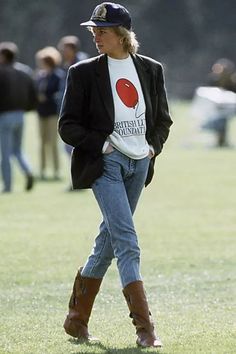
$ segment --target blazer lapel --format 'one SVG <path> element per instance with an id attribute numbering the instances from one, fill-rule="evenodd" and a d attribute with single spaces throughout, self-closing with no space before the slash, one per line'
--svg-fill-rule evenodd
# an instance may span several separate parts
<path id="1" fill-rule="evenodd" d="M 106 55 L 101 55 L 103 56 L 98 57 L 98 59 L 96 67 L 96 78 L 97 84 L 99 88 L 99 92 L 103 100 L 105 106 L 112 121 L 113 123 L 114 121 L 114 106 L 112 92 L 108 68 L 107 57 Z"/>
<path id="2" fill-rule="evenodd" d="M 150 96 L 151 90 L 151 74 L 149 68 L 143 59 L 143 58 L 138 55 L 131 55 L 138 74 L 142 89 L 146 106 L 146 117 L 147 119 L 152 116 L 152 111 L 151 94 Z"/>

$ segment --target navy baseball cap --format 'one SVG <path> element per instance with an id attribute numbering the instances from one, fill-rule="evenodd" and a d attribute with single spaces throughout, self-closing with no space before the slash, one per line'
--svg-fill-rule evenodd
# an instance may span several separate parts
<path id="1" fill-rule="evenodd" d="M 129 13 L 127 9 L 123 6 L 119 4 L 108 2 L 103 2 L 103 3 L 99 5 L 95 8 L 89 21 L 81 23 L 80 25 L 82 26 L 101 27 L 111 27 L 122 26 L 129 30 L 131 29 L 131 18 Z"/>

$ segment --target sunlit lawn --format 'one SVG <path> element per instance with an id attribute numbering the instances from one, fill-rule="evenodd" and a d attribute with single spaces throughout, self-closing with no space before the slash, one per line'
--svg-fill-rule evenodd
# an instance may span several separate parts
<path id="1" fill-rule="evenodd" d="M 135 217 L 142 253 L 142 272 L 152 312 L 156 321 L 159 334 L 164 344 L 162 354 L 173 354 L 180 353 L 227 354 L 236 352 L 235 323 L 235 311 L 236 287 L 235 283 L 236 257 L 236 175 L 235 171 L 236 149 L 215 149 L 206 147 L 208 135 L 194 134 L 187 104 L 172 103 L 172 112 L 175 122 L 167 147 L 157 161 L 155 179 L 144 192 Z M 36 354 L 117 353 L 155 353 L 152 349 L 146 350 L 136 349 L 135 334 L 122 293 L 115 262 L 106 275 L 91 318 L 90 327 L 92 333 L 101 339 L 100 345 L 79 345 L 65 334 L 62 327 L 72 284 L 78 266 L 82 265 L 92 246 L 100 219 L 100 213 L 90 191 L 69 193 L 64 191 L 68 184 L 68 164 L 63 155 L 63 180 L 59 182 L 37 183 L 31 194 L 23 192 L 23 178 L 16 168 L 14 194 L 0 196 L 0 239 L 1 243 L 0 272 L 0 353 Z M 34 115 L 26 117 L 26 149 L 37 172 L 37 125 Z M 236 126 L 234 120 L 231 124 L 231 142 L 236 145 Z"/>

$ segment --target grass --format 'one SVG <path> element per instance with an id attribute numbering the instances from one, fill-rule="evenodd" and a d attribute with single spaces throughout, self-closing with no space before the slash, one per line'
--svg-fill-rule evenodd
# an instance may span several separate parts
<path id="1" fill-rule="evenodd" d="M 159 334 L 164 343 L 163 354 L 226 354 L 235 353 L 235 303 L 236 295 L 235 276 L 236 226 L 235 149 L 213 149 L 204 147 L 208 135 L 192 134 L 192 123 L 188 116 L 189 108 L 187 104 L 172 103 L 172 113 L 175 121 L 169 141 L 164 152 L 157 160 L 155 179 L 144 192 L 135 217 L 136 225 L 142 251 L 142 271 L 151 309 L 157 324 Z M 1 244 L 0 271 L 0 353 L 29 354 L 69 354 L 116 353 L 121 354 L 144 353 L 156 353 L 153 349 L 142 350 L 135 347 L 135 335 L 122 294 L 115 263 L 111 267 L 104 280 L 102 288 L 95 304 L 90 324 L 90 331 L 101 339 L 101 343 L 94 345 L 80 345 L 65 335 L 62 327 L 73 280 L 78 266 L 83 264 L 91 248 L 100 218 L 100 213 L 90 191 L 71 193 L 63 192 L 68 183 L 67 162 L 63 156 L 63 181 L 53 183 L 38 183 L 32 193 L 25 194 L 22 190 L 23 178 L 16 169 L 14 193 L 0 196 L 0 238 Z M 34 166 L 37 170 L 37 129 L 35 116 L 26 116 L 26 148 Z M 231 126 L 231 141 L 235 144 L 236 126 L 233 120 Z"/>

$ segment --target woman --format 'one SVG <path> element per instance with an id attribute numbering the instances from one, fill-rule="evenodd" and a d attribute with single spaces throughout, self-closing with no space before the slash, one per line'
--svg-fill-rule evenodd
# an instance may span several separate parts
<path id="1" fill-rule="evenodd" d="M 129 12 L 121 5 L 109 2 L 98 5 L 95 9 L 90 20 L 81 24 L 88 27 L 91 31 L 100 56 L 83 61 L 70 68 L 59 123 L 59 131 L 63 140 L 74 147 L 72 158 L 72 180 L 74 188 L 92 188 L 103 216 L 99 234 L 96 238 L 93 250 L 84 266 L 77 273 L 69 305 L 69 313 L 64 324 L 67 333 L 81 339 L 90 339 L 87 327 L 93 304 L 103 278 L 114 257 L 116 260 L 123 290 L 137 333 L 137 344 L 143 347 L 161 347 L 161 342 L 155 333 L 140 273 L 140 251 L 132 217 L 144 184 L 148 184 L 152 178 L 155 157 L 160 153 L 169 133 L 169 128 L 172 123 L 168 110 L 161 65 L 152 59 L 136 54 L 138 46 L 134 33 L 131 29 L 131 20 Z"/>
<path id="2" fill-rule="evenodd" d="M 53 163 L 53 180 L 59 180 L 59 164 L 58 141 L 57 127 L 58 121 L 58 96 L 60 92 L 61 73 L 58 67 L 61 62 L 61 56 L 55 47 L 46 47 L 36 52 L 36 61 L 38 69 L 39 69 L 36 75 L 36 85 L 38 93 L 38 101 L 39 101 L 37 109 L 39 117 L 39 122 L 40 138 L 41 142 L 40 147 L 40 178 L 45 181 L 46 177 L 47 155 L 48 151 L 51 156 Z"/>

